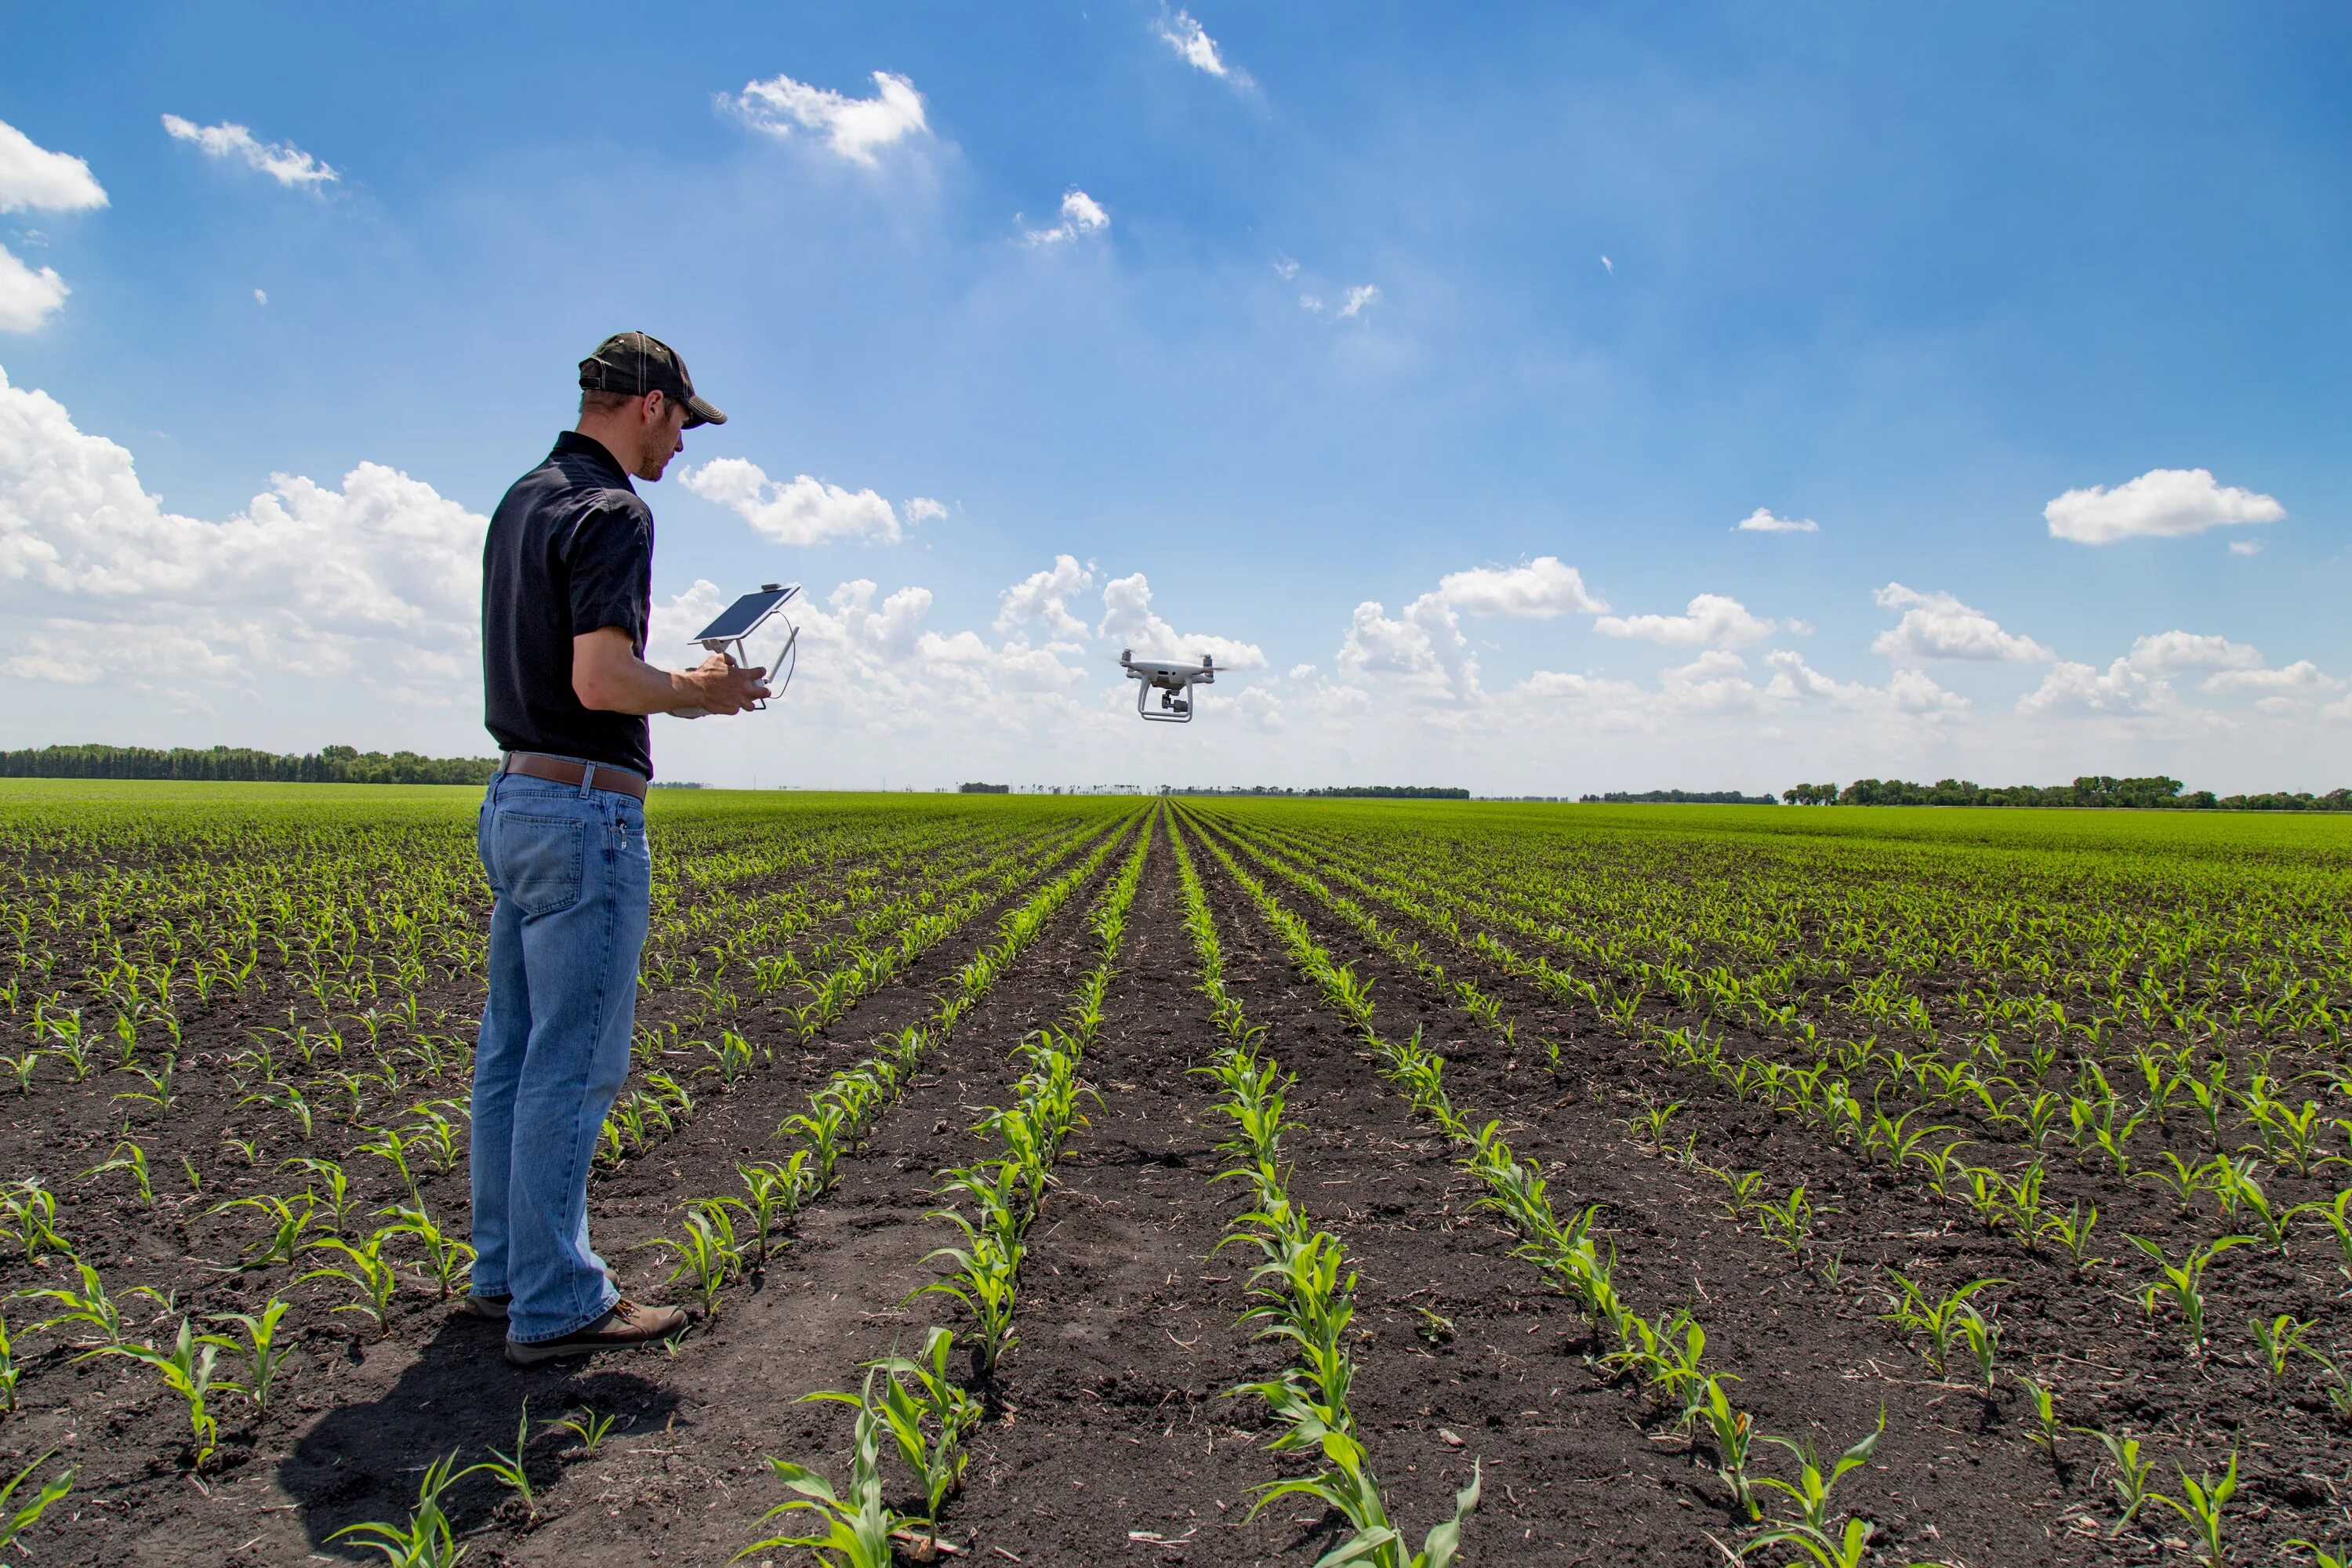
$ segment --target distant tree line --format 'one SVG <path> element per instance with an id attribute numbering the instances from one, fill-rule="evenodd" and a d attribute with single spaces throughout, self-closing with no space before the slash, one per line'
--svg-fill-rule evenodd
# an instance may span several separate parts
<path id="1" fill-rule="evenodd" d="M 1634 793 L 1614 792 L 1602 795 L 1585 795 L 1580 797 L 1580 803 L 1644 804 L 1776 805 L 1774 797 L 1769 795 L 1748 796 L 1735 791 L 1693 792 L 1673 789 Z"/>
<path id="2" fill-rule="evenodd" d="M 1842 787 L 1833 783 L 1800 784 L 1783 792 L 1782 800 L 1800 805 L 1946 805 L 2213 810 L 2352 811 L 2352 789 L 2338 788 L 2323 795 L 2282 792 L 2223 796 L 2208 790 L 2186 792 L 2180 781 L 2164 776 L 2128 778 L 2087 774 L 2067 785 L 1986 787 L 1969 781 L 1946 779 L 1930 785 L 1896 779 L 1862 779 Z"/>
<path id="3" fill-rule="evenodd" d="M 404 751 L 386 754 L 332 744 L 310 754 L 285 754 L 233 747 L 154 749 L 102 745 L 61 745 L 0 752 L 0 777 L 202 781 L 396 784 L 486 784 L 499 766 L 493 758 L 433 758 Z"/>
<path id="4" fill-rule="evenodd" d="M 1470 799 L 1472 794 L 1467 788 L 1432 786 L 1360 785 L 1298 789 L 1284 786 L 1257 785 L 1229 787 L 1188 786 L 1165 792 L 1183 795 L 1235 795 L 1347 798 L 1406 799 Z"/>
<path id="5" fill-rule="evenodd" d="M 1010 784 L 992 784 L 978 782 L 968 782 L 958 784 L 957 794 L 1008 794 L 1012 791 Z"/>

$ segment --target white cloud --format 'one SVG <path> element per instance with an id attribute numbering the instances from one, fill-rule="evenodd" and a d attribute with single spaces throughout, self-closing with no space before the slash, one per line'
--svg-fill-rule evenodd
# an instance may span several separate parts
<path id="1" fill-rule="evenodd" d="M 1048 245 L 1073 240 L 1084 235 L 1097 234 L 1109 226 L 1109 216 L 1097 202 L 1082 190 L 1073 187 L 1064 196 L 1060 208 L 1062 221 L 1053 226 L 1024 230 L 1024 240 L 1030 245 Z"/>
<path id="2" fill-rule="evenodd" d="M 1300 269 L 1299 262 L 1286 256 L 1278 256 L 1272 264 L 1278 276 L 1286 280 L 1295 278 Z"/>
<path id="3" fill-rule="evenodd" d="M 1106 583 L 1102 595 L 1106 614 L 1097 628 L 1097 635 L 1142 656 L 1171 659 L 1192 659 L 1210 655 L 1220 670 L 1265 668 L 1268 661 L 1258 646 L 1216 636 L 1180 634 L 1150 608 L 1151 595 L 1146 574 L 1140 572 Z"/>
<path id="4" fill-rule="evenodd" d="M 1303 293 L 1297 298 L 1300 308 L 1312 313 L 1319 313 L 1325 308 L 1321 298 L 1310 293 Z"/>
<path id="5" fill-rule="evenodd" d="M 2161 674 L 2197 669 L 2227 670 L 2260 669 L 2264 662 L 2257 648 L 2217 636 L 2175 630 L 2137 638 L 2126 657 L 2134 667 L 2150 673 Z"/>
<path id="6" fill-rule="evenodd" d="M 2102 486 L 2070 489 L 2045 505 L 2044 515 L 2051 536 L 2084 544 L 2103 544 L 2137 537 L 2168 537 L 2198 533 L 2217 526 L 2264 524 L 2284 518 L 2285 509 L 2272 497 L 2239 488 L 2219 486 L 2209 469 L 2154 469 L 2111 490 Z"/>
<path id="7" fill-rule="evenodd" d="M 905 515 L 909 523 L 945 520 L 950 514 L 948 506 L 931 498 L 917 496 L 908 499 L 905 503 Z"/>
<path id="8" fill-rule="evenodd" d="M 1613 262 L 1609 256 L 1603 254 L 1599 258 L 1605 271 L 1613 276 Z"/>
<path id="9" fill-rule="evenodd" d="M 1685 614 L 1678 616 L 1647 615 L 1630 617 L 1602 616 L 1594 623 L 1594 629 L 1602 635 L 1623 638 L 1638 638 L 1672 645 L 1737 647 L 1762 640 L 1780 628 L 1780 623 L 1757 617 L 1734 597 L 1704 593 L 1690 599 Z"/>
<path id="10" fill-rule="evenodd" d="M 740 94 L 719 100 L 755 129 L 782 140 L 803 130 L 818 135 L 832 153 L 860 166 L 876 167 L 880 152 L 897 143 L 929 134 L 923 98 L 907 77 L 877 70 L 871 75 L 877 91 L 871 98 L 856 99 L 800 82 L 784 74 L 748 83 Z"/>
<path id="11" fill-rule="evenodd" d="M 2248 558 L 2261 552 L 2263 543 L 2258 538 L 2231 541 L 2227 547 L 2231 554 Z"/>
<path id="12" fill-rule="evenodd" d="M 179 116 L 166 113 L 162 118 L 163 126 L 173 138 L 192 142 L 211 158 L 237 160 L 289 187 L 316 187 L 340 180 L 339 172 L 290 144 L 261 142 L 246 126 L 231 122 L 202 127 Z"/>
<path id="13" fill-rule="evenodd" d="M 90 666 L 220 681 L 264 666 L 307 675 L 357 674 L 369 680 L 407 676 L 427 685 L 471 679 L 478 615 L 478 562 L 486 520 L 419 481 L 376 463 L 360 463 L 334 488 L 281 473 L 241 511 L 218 523 L 171 512 L 140 483 L 130 452 L 109 439 L 79 431 L 64 406 L 39 391 L 12 387 L 0 372 L 0 627 L 7 671 L 26 679 L 67 679 Z"/>
<path id="14" fill-rule="evenodd" d="M 1811 519 L 1785 518 L 1774 515 L 1768 508 L 1759 507 L 1735 525 L 1735 531 L 1764 532 L 1818 532 L 1819 524 Z"/>
<path id="15" fill-rule="evenodd" d="M 1551 556 L 1544 556 L 1513 568 L 1480 568 L 1450 574 L 1442 578 L 1435 596 L 1444 603 L 1475 615 L 1542 619 L 1570 613 L 1600 613 L 1609 606 L 1587 591 L 1579 572 Z"/>
<path id="16" fill-rule="evenodd" d="M 2258 692 L 2274 695 L 2286 695 L 2341 689 L 2343 682 L 2322 673 L 2310 660 L 2302 660 L 2280 668 L 2225 668 L 2203 680 L 2200 689 L 2211 693 Z"/>
<path id="17" fill-rule="evenodd" d="M 257 288 L 252 290 L 253 297 L 257 306 L 266 306 L 268 301 L 268 295 L 264 289 Z"/>
<path id="18" fill-rule="evenodd" d="M 1355 317 L 1370 305 L 1378 301 L 1381 296 L 1378 287 L 1370 284 L 1349 286 L 1346 290 L 1343 301 L 1338 311 L 1338 316 L 1341 319 Z"/>
<path id="19" fill-rule="evenodd" d="M 1161 41 L 1193 68 L 1244 89 L 1254 85 L 1248 74 L 1226 62 L 1217 44 L 1188 12 L 1180 8 L 1171 16 L 1164 13 L 1158 20 L 1155 30 Z"/>
<path id="20" fill-rule="evenodd" d="M 2052 668 L 2039 688 L 2019 700 L 2018 712 L 2029 715 L 2076 713 L 2122 715 L 2161 713 L 2178 707 L 2169 683 L 2135 666 L 2128 658 L 2117 658 L 2104 673 L 2087 664 L 2062 660 Z"/>
<path id="21" fill-rule="evenodd" d="M 1819 701 L 1865 713 L 1894 713 L 1928 719 L 1947 718 L 1965 712 L 1970 705 L 1968 699 L 1943 688 L 1923 671 L 1906 668 L 1894 670 L 1886 688 L 1875 688 L 1861 682 L 1840 682 L 1811 668 L 1799 653 L 1776 649 L 1766 657 L 1775 674 L 1765 690 L 1774 699 L 1784 701 Z"/>
<path id="22" fill-rule="evenodd" d="M 0 246 L 0 331 L 17 332 L 34 331 L 61 307 L 70 290 L 53 268 L 32 268 L 4 247 Z"/>
<path id="23" fill-rule="evenodd" d="M 1087 634 L 1087 624 L 1067 609 L 1067 600 L 1094 587 L 1094 575 L 1073 556 L 1059 553 L 1053 567 L 1037 572 L 1003 591 L 995 627 L 1008 632 L 1031 623 L 1039 623 L 1066 637 L 1082 637 Z"/>
<path id="24" fill-rule="evenodd" d="M 43 149 L 13 126 L 0 121 L 0 213 L 26 210 L 54 211 L 81 211 L 107 206 L 108 197 L 82 158 Z"/>
<path id="25" fill-rule="evenodd" d="M 1989 616 L 1966 605 L 1948 593 L 1922 593 L 1892 582 L 1874 595 L 1880 607 L 1906 611 L 1896 626 L 1880 634 L 1872 644 L 1874 651 L 1902 660 L 1934 659 L 2045 661 L 2055 656 L 2029 637 L 2006 632 Z"/>
<path id="26" fill-rule="evenodd" d="M 682 475 L 686 487 L 696 495 L 733 510 L 764 537 L 787 546 L 805 546 L 837 540 L 880 543 L 897 542 L 902 535 L 899 519 L 890 504 L 871 489 L 852 491 L 803 474 L 787 482 L 772 481 L 760 467 L 740 458 L 716 458 Z"/>

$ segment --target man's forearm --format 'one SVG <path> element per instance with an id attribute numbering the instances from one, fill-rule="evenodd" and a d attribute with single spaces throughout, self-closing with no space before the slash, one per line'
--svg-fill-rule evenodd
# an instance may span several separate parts
<path id="1" fill-rule="evenodd" d="M 625 661 L 614 660 L 575 681 L 575 690 L 584 706 L 598 710 L 641 716 L 698 709 L 702 705 L 700 696 L 685 673 L 660 669 L 632 657 Z"/>

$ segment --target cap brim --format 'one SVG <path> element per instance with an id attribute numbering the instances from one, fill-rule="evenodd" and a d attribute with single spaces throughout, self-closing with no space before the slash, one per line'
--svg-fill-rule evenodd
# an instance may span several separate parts
<path id="1" fill-rule="evenodd" d="M 698 395 L 689 395 L 683 400 L 689 416 L 682 428 L 692 428 L 707 425 L 724 425 L 727 421 L 727 415 Z"/>

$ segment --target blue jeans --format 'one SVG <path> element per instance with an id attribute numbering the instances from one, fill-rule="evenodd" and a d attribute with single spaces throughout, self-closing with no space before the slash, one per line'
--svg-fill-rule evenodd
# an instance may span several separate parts
<path id="1" fill-rule="evenodd" d="M 477 843 L 495 897 L 488 958 L 489 990 L 476 1052 L 471 1107 L 473 1292 L 509 1297 L 508 1335 L 523 1343 L 560 1338 L 597 1320 L 619 1297 L 587 1235 L 586 1185 L 601 1127 L 629 1068 L 639 957 L 649 921 L 650 864 L 641 803 L 612 792 L 503 773 L 492 781 L 480 813 Z"/>

